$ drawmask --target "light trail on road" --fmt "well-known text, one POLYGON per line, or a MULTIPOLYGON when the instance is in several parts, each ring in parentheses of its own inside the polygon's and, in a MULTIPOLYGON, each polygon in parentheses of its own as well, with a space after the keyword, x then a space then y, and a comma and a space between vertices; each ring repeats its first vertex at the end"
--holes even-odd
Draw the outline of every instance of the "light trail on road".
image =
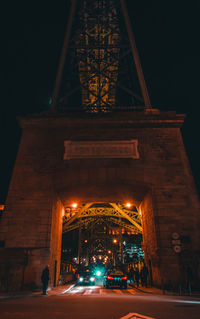
POLYGON ((199 299, 195 300, 190 300, 189 298, 188 300, 186 296, 176 296, 176 300, 175 298, 174 300, 175 296, 172 296, 149 294, 142 292, 137 289, 133 287, 132 288, 128 287, 128 289, 108 289, 104 288, 103 289, 101 285, 98 285, 94 286, 75 286, 70 289, 69 289, 63 293, 66 296, 74 295, 85 296, 95 296, 93 295, 107 296, 109 295, 113 297, 121 297, 121 298, 125 297, 125 298, 134 296, 135 298, 153 302, 166 302, 186 304, 193 304, 200 305, 200 301, 199 299))

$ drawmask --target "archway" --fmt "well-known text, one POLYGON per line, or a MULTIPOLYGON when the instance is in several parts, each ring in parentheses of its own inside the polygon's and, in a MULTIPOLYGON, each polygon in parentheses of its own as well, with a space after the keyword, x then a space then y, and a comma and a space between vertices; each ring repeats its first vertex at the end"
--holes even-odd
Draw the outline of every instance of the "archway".
MULTIPOLYGON (((63 233, 69 232, 75 230, 86 229, 91 227, 95 224, 108 224, 117 225, 119 229, 129 231, 130 234, 141 234, 141 238, 143 238, 142 245, 146 265, 148 266, 150 261, 153 266, 158 259, 157 252, 157 241, 154 222, 154 214, 152 206, 151 186, 138 183, 131 184, 125 183, 116 183, 114 184, 103 184, 75 185, 67 190, 59 190, 59 198, 63 205, 63 233)), ((161 279, 157 267, 155 272, 153 267, 153 277, 155 283, 161 279)), ((78 262, 80 262, 80 258, 79 253, 77 254, 78 262)), ((152 269, 149 269, 149 274, 152 270, 152 269)))

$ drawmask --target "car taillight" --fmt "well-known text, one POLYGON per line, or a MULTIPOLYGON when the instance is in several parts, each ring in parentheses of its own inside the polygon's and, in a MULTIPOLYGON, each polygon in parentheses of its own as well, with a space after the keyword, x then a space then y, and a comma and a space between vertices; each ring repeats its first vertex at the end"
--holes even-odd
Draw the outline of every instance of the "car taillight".
POLYGON ((127 276, 123 276, 125 277, 121 277, 122 280, 127 280, 127 276))
POLYGON ((113 277, 111 276, 107 276, 108 281, 109 280, 113 280, 113 277))

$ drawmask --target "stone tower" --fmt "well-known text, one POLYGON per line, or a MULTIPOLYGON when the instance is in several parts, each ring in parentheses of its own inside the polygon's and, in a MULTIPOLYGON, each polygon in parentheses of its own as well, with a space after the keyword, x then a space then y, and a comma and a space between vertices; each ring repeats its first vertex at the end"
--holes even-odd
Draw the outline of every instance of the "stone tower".
POLYGON ((51 111, 20 118, 19 122, 23 132, 9 188, 6 204, 7 208, 0 221, 0 266, 2 277, 0 283, 1 289, 20 289, 40 286, 41 271, 46 264, 50 264, 51 284, 56 285, 59 277, 61 249, 62 219, 66 209, 74 199, 84 206, 89 202, 107 202, 122 203, 129 198, 136 205, 142 217, 143 246, 146 261, 153 284, 159 286, 172 283, 176 285, 186 280, 187 269, 191 268, 195 279, 197 279, 200 254, 199 211, 200 205, 193 178, 183 143, 180 128, 184 121, 184 116, 172 111, 164 112, 152 107, 150 101, 124 0, 96 0, 91 2, 87 0, 73 0, 53 95, 51 111))

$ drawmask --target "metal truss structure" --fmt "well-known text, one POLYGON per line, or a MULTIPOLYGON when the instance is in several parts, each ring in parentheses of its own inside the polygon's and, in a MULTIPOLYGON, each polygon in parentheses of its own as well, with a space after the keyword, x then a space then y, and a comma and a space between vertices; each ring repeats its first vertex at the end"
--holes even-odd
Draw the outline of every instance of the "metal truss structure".
POLYGON ((63 233, 65 233, 78 228, 82 228, 89 229, 96 224, 105 223, 110 228, 111 228, 117 225, 125 229, 130 231, 134 234, 142 233, 141 217, 139 213, 135 207, 131 209, 126 208, 122 205, 118 203, 95 203, 91 202, 93 203, 88 203, 76 210, 66 212, 63 219, 63 233))
POLYGON ((52 108, 57 111, 78 111, 83 110, 89 113, 108 112, 115 110, 124 110, 131 107, 138 108, 151 107, 150 102, 139 58, 137 51, 129 17, 124 0, 73 0, 70 13, 68 20, 67 30, 52 99, 52 108))

